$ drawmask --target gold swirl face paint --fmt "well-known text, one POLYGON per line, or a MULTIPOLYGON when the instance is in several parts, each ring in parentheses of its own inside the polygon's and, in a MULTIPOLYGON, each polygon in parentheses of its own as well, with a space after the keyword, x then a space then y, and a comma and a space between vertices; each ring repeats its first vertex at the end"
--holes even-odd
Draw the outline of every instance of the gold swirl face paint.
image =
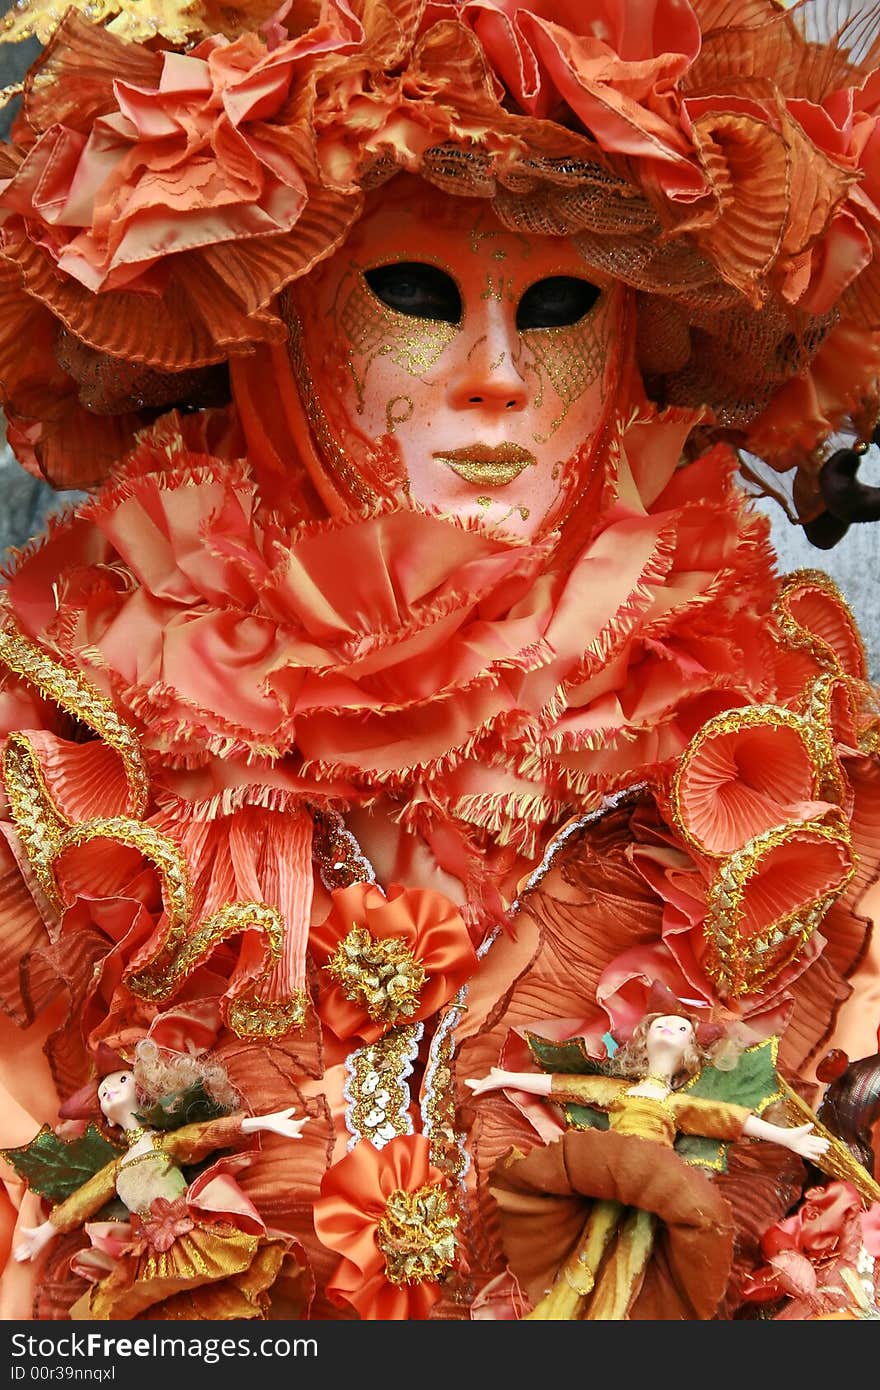
POLYGON ((622 319, 623 293, 619 285, 598 285, 571 237, 529 236, 504 228, 485 201, 449 196, 408 175, 400 175, 371 200, 345 245, 292 290, 302 325, 311 389, 326 406, 327 419, 344 417, 346 435, 389 445, 400 454, 402 488, 421 506, 528 539, 558 521, 571 482, 571 463, 597 433, 603 421, 615 356, 611 345, 622 319))

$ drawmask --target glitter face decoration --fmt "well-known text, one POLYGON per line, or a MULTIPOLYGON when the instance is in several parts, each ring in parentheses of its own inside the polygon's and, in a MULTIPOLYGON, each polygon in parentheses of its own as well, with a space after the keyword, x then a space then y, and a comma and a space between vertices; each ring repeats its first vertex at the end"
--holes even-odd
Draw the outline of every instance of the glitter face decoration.
POLYGON ((300 325, 298 372, 317 436, 356 463, 357 441, 374 457, 396 453, 400 466, 397 486, 424 508, 528 538, 552 528, 566 509, 574 484, 575 460, 584 461, 606 415, 616 357, 612 343, 621 326, 622 292, 618 286, 597 284, 571 238, 526 235, 505 229, 485 202, 447 195, 403 174, 371 196, 366 211, 342 249, 293 288, 292 304, 300 325))

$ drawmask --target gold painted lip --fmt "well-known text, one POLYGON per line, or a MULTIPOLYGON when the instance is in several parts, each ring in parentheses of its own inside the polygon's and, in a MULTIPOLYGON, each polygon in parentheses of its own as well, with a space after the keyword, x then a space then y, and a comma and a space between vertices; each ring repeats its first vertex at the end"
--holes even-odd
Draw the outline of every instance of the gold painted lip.
POLYGON ((514 480, 526 467, 537 464, 536 456, 522 446, 506 443, 496 446, 477 444, 459 449, 433 453, 433 457, 450 468, 469 483, 502 487, 514 480))

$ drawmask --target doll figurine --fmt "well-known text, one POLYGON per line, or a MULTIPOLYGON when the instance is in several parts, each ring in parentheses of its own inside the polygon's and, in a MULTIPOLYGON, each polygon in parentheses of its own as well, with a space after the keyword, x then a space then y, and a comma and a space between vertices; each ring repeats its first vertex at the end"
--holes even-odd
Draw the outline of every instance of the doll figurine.
MULTIPOLYGON (((265 1316, 268 1291, 281 1271, 291 1241, 281 1233, 270 1233, 233 1176, 242 1156, 216 1162, 190 1180, 180 1165, 199 1164, 213 1153, 237 1148, 242 1137, 266 1132, 297 1140, 307 1117, 294 1120, 292 1107, 259 1117, 232 1113, 166 1130, 152 1128, 141 1113, 152 1099, 144 1061, 138 1056, 133 1067, 106 1074, 97 1087, 98 1105, 108 1124, 123 1135, 126 1148, 56 1206, 41 1225, 23 1229, 12 1253, 17 1261, 34 1260, 58 1236, 84 1225, 93 1246, 73 1258, 72 1268, 94 1282, 70 1312, 72 1317, 100 1320, 148 1316, 167 1318, 249 1318, 265 1316), (130 1221, 88 1221, 116 1196, 130 1213, 130 1221)), ((161 1101, 168 1110, 168 1065, 166 1061, 161 1101)), ((192 1076, 193 1058, 180 1058, 187 1076, 192 1076)), ((15 1152, 4 1155, 14 1162, 15 1152)))
POLYGON ((729 1206, 708 1177, 692 1167, 672 1148, 679 1134, 730 1141, 743 1137, 780 1144, 809 1161, 820 1160, 830 1144, 809 1122, 789 1129, 766 1121, 745 1106, 690 1094, 686 1086, 709 1058, 697 1043, 694 1022, 682 1014, 648 1013, 613 1059, 616 1075, 532 1074, 492 1068, 487 1076, 465 1082, 476 1095, 509 1088, 547 1097, 552 1102, 594 1108, 608 1115, 608 1129, 570 1128, 557 1140, 523 1155, 514 1151, 498 1164, 489 1185, 501 1211, 502 1232, 509 1265, 534 1302, 529 1320, 627 1319, 657 1245, 658 1225, 667 1235, 652 1282, 664 1318, 711 1318, 716 1311, 729 1268, 733 1234, 729 1206), (590 1205, 584 1221, 583 1201, 590 1205))

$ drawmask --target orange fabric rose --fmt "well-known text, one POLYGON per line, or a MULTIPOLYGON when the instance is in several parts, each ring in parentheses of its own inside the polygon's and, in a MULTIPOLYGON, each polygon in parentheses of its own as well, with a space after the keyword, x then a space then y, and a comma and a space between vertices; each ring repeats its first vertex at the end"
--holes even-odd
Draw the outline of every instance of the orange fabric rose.
POLYGON ((351 45, 362 34, 347 5, 323 5, 323 20, 297 37, 270 45, 258 34, 205 39, 187 53, 151 52, 71 16, 59 28, 44 57, 40 87, 25 106, 31 144, 17 151, 12 176, 0 182, 0 255, 17 267, 28 292, 45 303, 72 331, 98 349, 175 370, 221 360, 231 348, 286 337, 281 319, 263 308, 282 286, 341 240, 359 206, 324 191, 313 177, 314 155, 308 123, 312 70, 327 52, 351 45), (87 93, 80 75, 86 66, 90 74, 87 93))
POLYGON ((358 882, 332 893, 332 906, 325 920, 310 931, 310 949, 321 970, 322 986, 318 1013, 339 1039, 359 1036, 366 1044, 374 1041, 392 1026, 428 1018, 444 1005, 476 968, 476 956, 465 925, 454 904, 438 892, 392 884, 385 894, 373 884, 358 882))
POLYGON ((315 1229, 323 1244, 343 1257, 327 1287, 328 1295, 339 1304, 350 1303, 364 1320, 425 1320, 442 1294, 440 1282, 455 1266, 455 1218, 448 1181, 430 1162, 430 1143, 421 1135, 397 1137, 379 1151, 365 1140, 326 1172, 314 1210, 315 1229), (426 1271, 425 1277, 418 1277, 419 1268, 426 1271))
POLYGON ((460 12, 482 43, 488 61, 523 110, 538 117, 559 116, 560 108, 569 107, 605 151, 629 158, 655 176, 668 194, 690 200, 704 192, 706 185, 687 138, 680 128, 675 87, 700 51, 700 27, 691 5, 680 0, 545 0, 534 0, 524 5, 517 0, 467 0, 460 12))

